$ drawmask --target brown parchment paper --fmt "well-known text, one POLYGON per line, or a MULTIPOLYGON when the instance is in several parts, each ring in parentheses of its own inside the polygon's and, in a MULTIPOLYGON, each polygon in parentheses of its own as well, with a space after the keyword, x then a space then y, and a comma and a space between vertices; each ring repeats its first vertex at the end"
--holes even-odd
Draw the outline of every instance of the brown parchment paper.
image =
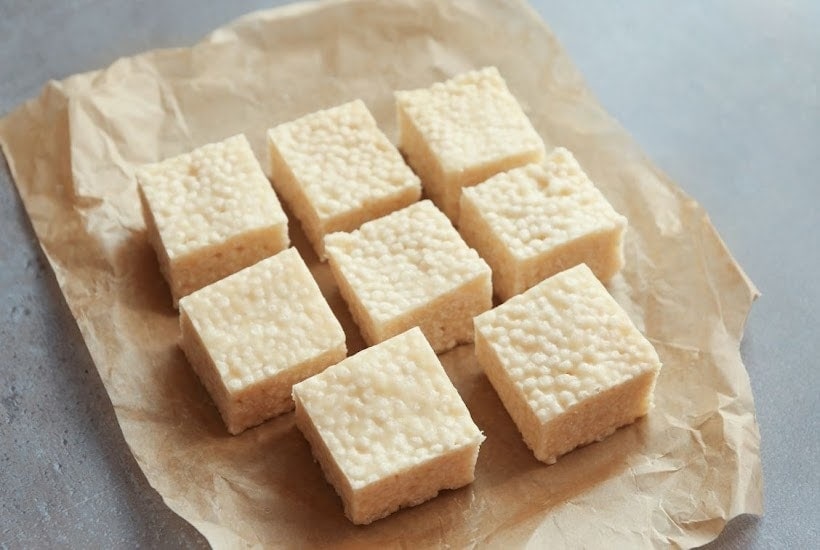
MULTIPOLYGON (((193 48, 155 51, 117 61, 109 68, 49 83, 40 95, 0 121, 0 140, 26 208, 111 399, 124 436, 145 475, 171 509, 193 524, 216 547, 259 546, 472 546, 590 547, 697 546, 715 538, 731 516, 762 511, 759 439, 749 381, 738 351, 744 320, 757 291, 728 252, 702 208, 659 172, 596 102, 549 30, 527 5, 506 1, 351 0, 326 4, 302 4, 251 15, 215 32, 193 48), (534 459, 475 362, 471 346, 461 346, 441 359, 487 439, 479 455, 476 483, 365 527, 354 527, 344 518, 339 500, 311 458, 308 446, 287 414, 235 438, 228 435, 212 403, 177 347, 178 319, 144 232, 133 177, 134 167, 245 131, 265 167, 264 132, 269 126, 355 98, 363 98, 389 136, 395 137, 393 90, 426 86, 462 70, 496 64, 548 145, 567 145, 630 225, 626 241, 626 269, 610 286, 613 294, 655 345, 664 363, 656 391, 656 407, 646 418, 601 442, 575 451, 548 468, 534 459)), ((352 353, 362 346, 326 267, 317 261, 293 220, 290 234, 346 328, 352 353)))

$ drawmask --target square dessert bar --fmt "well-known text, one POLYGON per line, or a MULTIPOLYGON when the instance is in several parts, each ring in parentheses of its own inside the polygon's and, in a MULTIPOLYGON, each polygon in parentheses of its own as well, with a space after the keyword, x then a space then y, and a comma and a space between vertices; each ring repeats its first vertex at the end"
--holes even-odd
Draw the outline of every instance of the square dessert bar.
POLYGON ((440 490, 459 488, 472 482, 479 448, 484 438, 432 349, 418 328, 413 329, 363 351, 294 386, 293 391, 296 424, 307 439, 328 480, 342 499, 346 516, 355 524, 366 524, 390 514, 400 508, 419 504, 436 496, 440 490))
POLYGON ((575 265, 585 262, 601 280, 608 281, 623 265, 622 241, 627 222, 626 218, 616 212, 582 170, 572 154, 566 149, 558 148, 549 155, 544 165, 530 165, 499 174, 476 186, 464 190, 462 195, 459 229, 464 238, 492 266, 494 288, 500 299, 506 300, 548 277, 575 265))
POLYGON ((206 145, 188 153, 146 166, 137 172, 138 186, 149 240, 156 252, 161 270, 170 287, 175 306, 181 297, 280 251, 289 245, 287 219, 273 190, 257 161, 244 135, 237 135, 221 142, 206 145))
POLYGON ((377 218, 417 201, 422 193, 419 179, 404 162, 399 152, 379 129, 374 118, 360 99, 334 108, 316 112, 269 130, 268 137, 274 186, 299 219, 308 238, 320 259, 324 259, 323 237, 330 232, 354 230, 366 221, 377 218))
POLYGON ((428 199, 367 223, 351 233, 334 233, 325 237, 325 247, 333 276, 367 344, 373 345, 418 325, 437 353, 473 340, 472 317, 492 307, 492 286, 490 269, 474 250, 468 247, 450 222, 428 199))
POLYGON ((290 248, 180 299, 181 347, 217 406, 230 433, 235 434, 293 408, 291 393, 293 384, 317 373, 346 357, 345 335, 304 262, 295 249, 290 248))
POLYGON ((551 465, 560 456, 579 446, 603 439, 621 426, 631 423, 649 411, 656 379, 661 366, 657 353, 587 266, 582 264, 552 277, 475 319, 475 349, 478 361, 536 458, 551 465))
POLYGON ((405 155, 409 164, 421 178, 426 194, 457 224, 461 189, 482 182, 496 173, 529 163, 539 162, 545 154, 544 144, 496 68, 490 67, 465 73, 426 89, 396 92, 399 133, 399 147, 405 155))

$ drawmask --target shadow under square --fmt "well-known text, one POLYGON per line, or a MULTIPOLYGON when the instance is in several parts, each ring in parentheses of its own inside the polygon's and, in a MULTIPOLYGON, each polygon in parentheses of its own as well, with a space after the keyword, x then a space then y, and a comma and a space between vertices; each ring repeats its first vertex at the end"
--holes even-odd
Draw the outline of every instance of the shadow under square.
POLYGON ((445 368, 464 400, 474 420, 487 437, 481 447, 476 468, 476 480, 473 485, 476 494, 481 495, 486 504, 486 517, 482 512, 477 515, 492 520, 475 527, 483 531, 493 532, 499 525, 512 525, 525 522, 530 516, 548 514, 549 510, 566 502, 609 479, 616 477, 628 467, 631 456, 639 453, 645 420, 641 419, 636 423, 620 429, 603 441, 583 446, 559 458, 556 464, 548 465, 537 460, 525 443, 518 429, 478 364, 472 345, 464 345, 440 357, 445 368))

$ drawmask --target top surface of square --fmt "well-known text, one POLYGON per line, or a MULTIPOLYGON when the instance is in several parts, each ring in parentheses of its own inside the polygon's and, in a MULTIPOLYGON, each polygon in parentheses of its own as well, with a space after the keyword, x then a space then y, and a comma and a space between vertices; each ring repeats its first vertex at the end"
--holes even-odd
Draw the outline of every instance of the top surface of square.
POLYGON ((367 207, 370 202, 397 194, 407 189, 420 188, 420 180, 404 162, 399 152, 379 129, 374 118, 360 99, 333 108, 316 112, 269 130, 269 136, 295 177, 321 221, 355 210, 367 207))
POLYGON ((405 111, 440 162, 445 172, 454 172, 500 160, 523 152, 543 150, 544 144, 496 68, 489 67, 458 75, 447 81, 433 84, 430 88, 395 92, 398 106, 405 111))
POLYGON ((361 352, 294 386, 294 394, 302 403, 334 459, 355 490, 406 470, 443 454, 484 440, 465 405, 419 328, 414 328, 361 352))
POLYGON ((228 389, 235 392, 317 356, 345 341, 344 332, 321 293, 317 284, 296 249, 290 248, 182 298, 179 308, 187 314, 206 347, 228 389))
POLYGON ((586 235, 626 226, 626 218, 616 212, 583 171, 573 155, 567 149, 557 148, 547 157, 544 166, 532 164, 495 175, 483 183, 463 190, 464 197, 475 205, 494 233, 514 256, 520 259, 529 258, 586 235))
POLYGON ((626 314, 586 265, 582 264, 552 277, 490 311, 475 317, 475 329, 487 340, 505 370, 542 422, 552 419, 586 398, 630 380, 639 375, 659 368, 660 361, 652 345, 637 329, 626 314))
POLYGON ((244 232, 286 223, 287 219, 271 186, 258 163, 244 135, 237 135, 220 142, 206 145, 185 154, 142 167, 137 173, 137 178, 152 212, 163 244, 170 258, 174 259, 203 248, 221 243, 244 232))
POLYGON ((428 200, 424 200, 389 215, 363 224, 359 229, 349 233, 334 233, 325 237, 325 246, 331 260, 335 261, 369 313, 376 321, 388 321, 408 311, 426 304, 489 271, 489 266, 478 256, 477 252, 466 245, 447 217, 428 200))

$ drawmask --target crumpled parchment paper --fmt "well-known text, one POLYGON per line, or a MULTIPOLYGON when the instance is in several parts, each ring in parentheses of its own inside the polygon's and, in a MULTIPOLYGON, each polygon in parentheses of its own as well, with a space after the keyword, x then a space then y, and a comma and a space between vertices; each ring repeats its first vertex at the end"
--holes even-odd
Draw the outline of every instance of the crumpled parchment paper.
MULTIPOLYGON (((715 539, 727 520, 741 513, 761 514, 762 502, 759 438, 749 381, 738 350, 744 321, 757 292, 723 244, 703 209, 658 171, 588 92, 575 68, 544 23, 524 3, 500 1, 350 0, 323 4, 304 4, 253 14, 215 32, 193 48, 155 51, 119 60, 106 69, 47 84, 41 95, 0 120, 0 140, 26 208, 109 394, 124 436, 148 480, 171 508, 199 529, 214 546, 338 546, 521 545, 559 547, 694 546, 715 539), (479 455, 476 483, 363 528, 350 524, 289 414, 235 437, 229 436, 210 400, 177 346, 178 319, 144 231, 133 175, 135 167, 244 131, 265 167, 264 130, 311 111, 362 97, 389 136, 395 137, 393 90, 425 86, 461 71, 489 65, 498 67, 548 145, 569 147, 618 211, 629 217, 625 268, 610 290, 655 345, 664 363, 656 391, 656 407, 646 418, 603 441, 571 453, 549 468, 534 459, 465 345, 441 357, 486 439, 479 455)), ((351 354, 363 345, 325 266, 319 264, 292 217, 290 233, 348 332, 351 354)))

